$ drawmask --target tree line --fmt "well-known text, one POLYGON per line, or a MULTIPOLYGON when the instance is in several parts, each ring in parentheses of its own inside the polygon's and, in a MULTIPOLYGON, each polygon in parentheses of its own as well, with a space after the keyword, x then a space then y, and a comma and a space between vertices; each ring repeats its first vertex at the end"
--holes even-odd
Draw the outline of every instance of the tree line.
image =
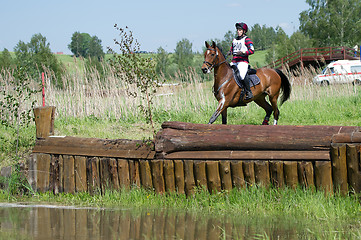
MULTIPOLYGON (((266 62, 270 63, 289 54, 302 48, 334 46, 344 46, 353 47, 361 44, 361 21, 359 17, 361 14, 361 1, 357 0, 335 0, 331 1, 323 0, 305 0, 310 8, 300 13, 299 17, 300 25, 299 29, 289 37, 280 26, 275 28, 257 24, 251 26, 247 35, 252 39, 256 51, 267 51, 266 58, 266 62)), ((0 55, 0 69, 5 68, 13 68, 17 66, 27 69, 29 74, 37 76, 43 67, 50 69, 55 73, 57 79, 61 79, 61 75, 65 71, 64 67, 50 51, 50 43, 47 42, 46 37, 39 33, 32 36, 29 44, 20 40, 14 49, 15 57, 12 57, 8 50, 4 49, 0 55)), ((169 53, 161 47, 158 48, 156 54, 151 56, 155 63, 155 68, 157 73, 167 76, 174 76, 178 72, 182 72, 186 70, 190 67, 198 66, 199 57, 195 57, 200 53, 195 53, 192 48, 192 44, 188 39, 184 38, 177 42, 176 47, 173 53, 169 53)), ((105 71, 101 65, 105 55, 101 41, 97 36, 91 36, 87 33, 75 32, 72 36, 68 47, 75 57, 81 57, 85 59, 88 67, 95 67, 101 71, 105 71)), ((232 40, 236 35, 236 31, 229 30, 224 35, 223 39, 209 39, 210 41, 214 40, 223 50, 224 54, 229 51, 232 40)), ((57 82, 57 85, 61 86, 61 82, 57 82)))

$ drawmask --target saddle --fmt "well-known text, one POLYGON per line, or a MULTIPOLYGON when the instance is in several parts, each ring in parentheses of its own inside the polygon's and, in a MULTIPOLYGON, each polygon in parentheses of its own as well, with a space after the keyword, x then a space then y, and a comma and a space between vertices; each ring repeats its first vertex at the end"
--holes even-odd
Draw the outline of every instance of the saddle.
MULTIPOLYGON (((238 104, 241 106, 245 106, 247 105, 243 100, 245 96, 246 91, 242 80, 241 79, 239 75, 239 71, 237 67, 238 66, 233 65, 232 67, 234 78, 237 84, 241 89, 241 93, 240 97, 239 102, 238 104)), ((248 77, 250 80, 250 86, 251 88, 259 84, 260 84, 260 80, 258 76, 256 75, 257 71, 256 69, 249 68, 247 72, 248 77)))
MULTIPOLYGON (((255 69, 249 68, 247 72, 247 74, 250 79, 250 87, 253 87, 259 84, 260 84, 260 80, 257 75, 256 76, 257 70, 255 69)), ((242 81, 241 81, 239 76, 238 69, 237 67, 233 65, 232 67, 234 78, 238 86, 243 90, 244 88, 242 81)))

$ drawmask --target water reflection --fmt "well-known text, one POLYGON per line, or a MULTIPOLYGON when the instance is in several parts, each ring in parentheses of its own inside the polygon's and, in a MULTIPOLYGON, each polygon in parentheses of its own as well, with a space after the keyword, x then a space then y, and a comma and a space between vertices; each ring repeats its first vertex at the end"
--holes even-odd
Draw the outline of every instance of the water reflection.
POLYGON ((185 239, 189 240, 196 239, 290 239, 309 238, 310 232, 302 221, 272 220, 264 218, 250 219, 241 214, 237 217, 219 217, 199 215, 186 212, 174 212, 163 210, 117 210, 52 206, 15 204, 0 204, 0 239, 78 239, 185 239))

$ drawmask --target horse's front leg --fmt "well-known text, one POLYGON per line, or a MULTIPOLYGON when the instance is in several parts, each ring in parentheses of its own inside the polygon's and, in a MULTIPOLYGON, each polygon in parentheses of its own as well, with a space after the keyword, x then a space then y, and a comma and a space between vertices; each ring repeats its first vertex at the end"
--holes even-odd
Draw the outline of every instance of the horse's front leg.
POLYGON ((227 124, 227 109, 224 109, 221 114, 222 116, 222 124, 227 124))
MULTIPOLYGON (((218 117, 222 112, 222 123, 225 124, 227 123, 225 122, 224 121, 224 117, 223 113, 225 110, 225 114, 227 114, 225 104, 225 98, 224 98, 220 99, 220 100, 216 110, 211 117, 208 124, 212 124, 218 117)), ((226 118, 225 116, 225 120, 226 122, 226 118)))

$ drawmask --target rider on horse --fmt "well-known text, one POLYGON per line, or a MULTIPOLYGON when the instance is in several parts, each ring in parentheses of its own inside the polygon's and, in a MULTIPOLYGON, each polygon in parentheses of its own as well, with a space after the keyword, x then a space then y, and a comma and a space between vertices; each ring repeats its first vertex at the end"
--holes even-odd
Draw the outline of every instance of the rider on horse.
POLYGON ((233 40, 232 45, 230 50, 230 54, 233 54, 233 58, 231 63, 231 67, 235 70, 236 77, 243 81, 245 87, 246 93, 245 100, 248 100, 254 97, 250 88, 250 80, 247 73, 249 64, 248 56, 254 53, 253 43, 250 38, 246 35, 248 28, 247 24, 242 22, 235 24, 237 31, 238 36, 233 40))

